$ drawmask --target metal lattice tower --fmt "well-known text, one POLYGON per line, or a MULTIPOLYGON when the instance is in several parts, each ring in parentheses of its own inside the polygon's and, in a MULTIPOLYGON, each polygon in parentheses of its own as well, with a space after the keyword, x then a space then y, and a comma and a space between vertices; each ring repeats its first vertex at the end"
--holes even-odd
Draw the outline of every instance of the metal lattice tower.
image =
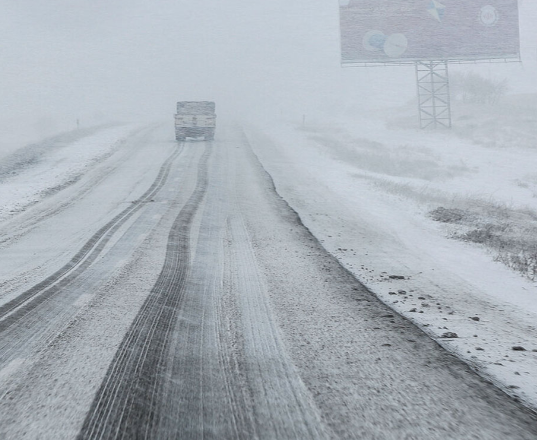
POLYGON ((439 127, 451 128, 452 123, 451 118, 450 93, 447 61, 419 61, 415 63, 417 83, 420 128, 441 128, 439 127))

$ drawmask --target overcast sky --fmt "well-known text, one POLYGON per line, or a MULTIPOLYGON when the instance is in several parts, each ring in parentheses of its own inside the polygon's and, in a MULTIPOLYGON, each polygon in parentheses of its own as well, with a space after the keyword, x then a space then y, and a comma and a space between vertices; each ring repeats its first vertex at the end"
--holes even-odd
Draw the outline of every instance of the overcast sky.
MULTIPOLYGON (((111 118, 117 115, 136 117, 173 114, 175 101, 185 99, 213 99, 219 102, 220 111, 235 112, 290 111, 298 113, 333 109, 353 101, 374 105, 410 99, 415 93, 413 68, 340 69, 338 0, 249 0, 188 0, 0 0, 2 11, 0 15, 0 80, 2 91, 0 121, 14 117, 41 118, 42 123, 59 126, 78 117, 88 121, 111 118)), ((490 76, 510 76, 516 91, 537 92, 533 78, 537 77, 537 1, 520 0, 523 54, 524 64, 508 66, 456 67, 456 69, 476 69, 490 76)))

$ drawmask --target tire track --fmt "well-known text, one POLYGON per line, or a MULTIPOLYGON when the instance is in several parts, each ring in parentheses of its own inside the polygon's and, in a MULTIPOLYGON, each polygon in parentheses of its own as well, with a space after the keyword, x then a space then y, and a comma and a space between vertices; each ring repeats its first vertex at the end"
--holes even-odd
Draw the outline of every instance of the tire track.
POLYGON ((229 369, 229 365, 222 363, 221 355, 229 353, 230 349, 227 329, 222 327, 218 317, 217 306, 222 294, 222 283, 225 271, 225 256, 222 242, 225 238, 225 220, 229 214, 229 165, 225 160, 226 144, 219 144, 211 170, 207 193, 197 235, 196 248, 177 320, 169 355, 171 360, 166 375, 167 385, 160 400, 160 410, 159 425, 152 434, 152 438, 180 438, 186 440, 209 439, 243 439, 245 432, 253 432, 245 417, 249 418, 248 403, 244 398, 243 384, 232 380, 234 371, 229 369))
POLYGON ((214 158, 195 251, 173 333, 169 354, 168 368, 160 373, 166 386, 158 394, 158 417, 150 430, 143 432, 131 432, 124 436, 137 434, 137 438, 180 438, 186 440, 211 439, 322 439, 324 435, 319 416, 281 341, 262 281, 258 276, 256 261, 242 215, 246 210, 257 209, 255 204, 241 205, 238 200, 237 185, 250 189, 251 181, 237 181, 238 176, 251 172, 251 163, 237 161, 243 154, 238 152, 236 142, 220 144, 214 158))
POLYGON ((121 226, 157 194, 166 182, 171 166, 182 150, 182 148, 175 150, 162 165, 156 179, 146 192, 138 199, 103 226, 89 239, 69 262, 57 271, 39 283, 12 300, 0 306, 0 333, 7 329, 41 304, 55 296, 74 280, 94 262, 109 241, 121 226))
POLYGON ((272 198, 277 195, 270 181, 264 181, 262 186, 252 185, 253 179, 247 179, 246 174, 251 173, 266 178, 268 174, 257 159, 250 144, 242 137, 241 148, 232 150, 229 168, 235 168, 233 187, 233 206, 226 224, 228 240, 226 244, 229 264, 228 282, 230 286, 227 294, 229 303, 225 307, 225 315, 237 322, 242 347, 230 356, 238 366, 237 371, 245 383, 244 389, 249 395, 250 406, 256 432, 248 438, 270 439, 274 438, 297 439, 323 439, 329 437, 321 420, 320 414, 301 378, 282 338, 281 332, 269 299, 269 293, 261 275, 259 263, 255 255, 254 246, 260 244, 251 237, 247 224, 252 212, 248 198, 242 190, 248 186, 258 187, 247 192, 267 204, 268 200, 255 191, 267 192, 272 198))
POLYGON ((77 439, 128 438, 151 438, 158 427, 160 415, 159 407, 165 381, 172 335, 183 298, 190 264, 190 231, 194 217, 207 189, 207 167, 212 148, 208 144, 199 162, 197 184, 191 196, 175 220, 169 235, 165 262, 159 278, 123 340, 95 398, 77 439))

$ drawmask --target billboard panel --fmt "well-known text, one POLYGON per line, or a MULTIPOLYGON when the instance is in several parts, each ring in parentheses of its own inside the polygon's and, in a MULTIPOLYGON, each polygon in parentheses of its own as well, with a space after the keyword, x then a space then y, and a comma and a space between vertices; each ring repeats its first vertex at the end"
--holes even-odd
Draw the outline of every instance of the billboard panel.
POLYGON ((519 32, 517 0, 340 0, 341 42, 343 64, 408 62, 422 60, 451 60, 468 61, 519 58, 519 32))

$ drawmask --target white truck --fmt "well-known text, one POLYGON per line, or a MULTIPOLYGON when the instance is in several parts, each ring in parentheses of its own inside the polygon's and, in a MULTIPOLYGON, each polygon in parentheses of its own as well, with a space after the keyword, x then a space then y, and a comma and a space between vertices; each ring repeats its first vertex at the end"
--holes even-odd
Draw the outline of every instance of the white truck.
POLYGON ((184 141, 188 138, 198 138, 202 137, 209 141, 214 139, 216 124, 215 103, 208 101, 182 101, 177 103, 177 112, 175 115, 175 132, 177 141, 184 141))

